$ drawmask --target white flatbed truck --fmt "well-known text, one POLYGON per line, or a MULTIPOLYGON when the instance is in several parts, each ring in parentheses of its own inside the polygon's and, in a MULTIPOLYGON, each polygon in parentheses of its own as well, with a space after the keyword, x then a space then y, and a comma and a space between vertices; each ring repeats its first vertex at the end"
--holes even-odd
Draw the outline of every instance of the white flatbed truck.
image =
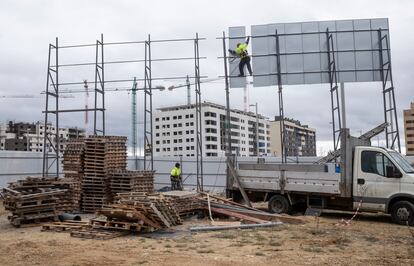
POLYGON ((301 203, 311 208, 343 210, 350 211, 355 210, 359 207, 359 211, 389 213, 394 223, 414 225, 414 169, 401 154, 393 150, 370 146, 370 138, 377 133, 373 134, 367 138, 357 138, 350 136, 348 128, 341 131, 341 149, 337 152, 337 156, 331 156, 331 160, 340 157, 339 164, 334 162, 322 162, 311 164, 235 163, 233 174, 228 176, 227 185, 227 192, 236 200, 248 197, 246 201, 268 201, 269 211, 275 213, 289 213, 294 205, 301 203))

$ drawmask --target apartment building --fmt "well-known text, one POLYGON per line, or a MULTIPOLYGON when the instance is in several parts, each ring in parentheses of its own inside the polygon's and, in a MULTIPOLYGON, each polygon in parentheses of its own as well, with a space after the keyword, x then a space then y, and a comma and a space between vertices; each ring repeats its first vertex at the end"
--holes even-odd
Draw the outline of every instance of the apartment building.
POLYGON ((403 111, 404 115, 404 121, 405 137, 406 155, 413 156, 414 154, 414 102, 411 102, 410 107, 411 108, 403 111))
MULTIPOLYGON (((7 125, 5 124, 0 125, 0 149, 3 150, 31 151, 38 152, 43 152, 45 124, 41 122, 31 123, 26 123, 22 122, 16 123, 10 120, 7 125)), ((81 137, 85 136, 84 130, 76 128, 59 128, 58 133, 59 131, 60 150, 65 149, 65 143, 70 139, 81 137)), ((56 146, 56 127, 49 123, 46 128, 49 133, 50 131, 52 144, 56 146)), ((52 152, 52 146, 47 142, 47 149, 52 152)))
MULTIPOLYGON (((196 126, 196 106, 193 104, 159 108, 153 117, 154 151, 154 156, 179 156, 192 157, 196 156, 197 151, 196 126)), ((257 146, 259 149, 259 155, 266 155, 270 153, 269 122, 267 118, 259 114, 256 122, 256 114, 235 109, 230 109, 230 120, 232 153, 239 156, 255 156, 257 146), (256 126, 258 126, 257 134, 256 138, 256 126)), ((226 110, 225 106, 220 105, 208 102, 203 102, 201 108, 201 112, 203 155, 207 157, 224 156, 227 142, 225 135, 226 115, 226 110)))
MULTIPOLYGON (((308 125, 302 125, 300 121, 292 119, 285 118, 284 122, 285 128, 285 150, 287 156, 316 156, 316 130, 307 126, 308 125)), ((281 156, 281 150, 282 144, 281 137, 280 133, 281 121, 280 117, 276 116, 274 121, 270 121, 270 137, 271 141, 270 150, 272 156, 281 156)))

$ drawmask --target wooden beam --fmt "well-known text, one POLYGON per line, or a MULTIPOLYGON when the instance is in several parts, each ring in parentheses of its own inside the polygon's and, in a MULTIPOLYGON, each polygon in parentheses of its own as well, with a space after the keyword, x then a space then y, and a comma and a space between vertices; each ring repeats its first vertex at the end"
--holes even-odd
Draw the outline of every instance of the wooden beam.
POLYGON ((268 223, 268 221, 260 219, 246 215, 238 213, 223 209, 217 208, 212 207, 211 210, 212 212, 225 215, 232 217, 239 218, 239 219, 255 223, 259 224, 264 223, 268 223))
POLYGON ((227 162, 228 168, 230 172, 230 173, 236 182, 237 185, 241 193, 243 198, 248 206, 251 207, 253 207, 252 206, 247 194, 244 189, 240 182, 238 174, 235 169, 233 164, 228 160, 227 162))

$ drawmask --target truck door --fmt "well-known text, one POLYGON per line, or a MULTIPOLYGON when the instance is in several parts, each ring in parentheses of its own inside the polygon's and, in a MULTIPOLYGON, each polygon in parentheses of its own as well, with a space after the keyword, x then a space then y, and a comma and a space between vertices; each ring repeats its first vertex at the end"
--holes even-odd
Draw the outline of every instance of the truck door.
POLYGON ((362 199, 361 209, 364 210, 385 211, 387 199, 392 195, 400 191, 400 178, 396 178, 391 175, 387 176, 387 167, 389 172, 390 166, 394 169, 398 169, 392 162, 383 152, 370 150, 362 150, 360 156, 361 160, 360 167, 358 170, 358 175, 354 181, 354 208, 357 207, 362 199))

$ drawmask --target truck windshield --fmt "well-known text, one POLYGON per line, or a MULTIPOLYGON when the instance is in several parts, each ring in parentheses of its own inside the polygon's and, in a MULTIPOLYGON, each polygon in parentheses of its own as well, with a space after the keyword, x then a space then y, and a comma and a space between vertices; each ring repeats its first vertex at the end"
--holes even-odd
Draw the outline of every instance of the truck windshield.
POLYGON ((403 170, 407 173, 414 173, 414 169, 410 164, 400 153, 396 152, 389 152, 389 153, 391 156, 403 170))

